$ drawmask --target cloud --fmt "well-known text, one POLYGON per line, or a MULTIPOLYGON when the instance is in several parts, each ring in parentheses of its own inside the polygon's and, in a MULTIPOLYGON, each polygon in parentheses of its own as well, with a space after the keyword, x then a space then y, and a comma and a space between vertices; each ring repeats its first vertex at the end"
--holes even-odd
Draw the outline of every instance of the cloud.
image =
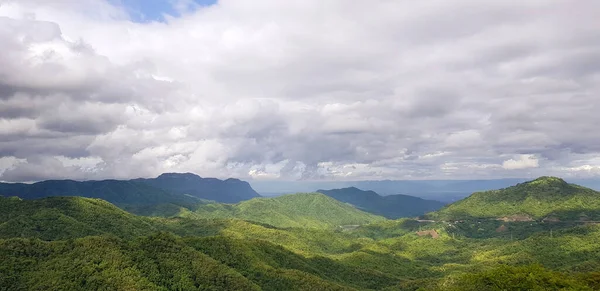
POLYGON ((54 178, 125 178, 156 175, 168 171, 190 171, 205 176, 269 179, 376 179, 483 178, 542 175, 596 175, 595 164, 588 161, 600 158, 600 135, 594 125, 600 123, 600 44, 597 0, 583 0, 575 4, 565 1, 502 1, 483 4, 471 1, 320 1, 224 0, 207 7, 183 5, 179 17, 167 17, 161 22, 135 22, 140 18, 114 1, 26 1, 0 1, 0 158, 3 171, 0 180, 18 181, 54 178))
POLYGON ((520 169, 535 168, 539 167, 539 162, 537 158, 535 156, 531 155, 520 155, 518 159, 511 159, 507 160, 502 163, 502 167, 505 169, 510 170, 520 169))

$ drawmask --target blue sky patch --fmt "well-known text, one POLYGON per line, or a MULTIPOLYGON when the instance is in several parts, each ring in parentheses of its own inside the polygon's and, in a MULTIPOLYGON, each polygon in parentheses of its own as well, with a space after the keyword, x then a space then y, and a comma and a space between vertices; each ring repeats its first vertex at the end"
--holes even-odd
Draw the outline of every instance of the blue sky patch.
MULTIPOLYGON (((163 22, 165 19, 165 14, 177 17, 181 15, 177 8, 177 3, 184 3, 189 1, 173 0, 108 0, 117 5, 123 6, 129 13, 132 20, 138 22, 149 22, 156 21, 163 22)), ((186 6, 187 11, 196 9, 199 7, 204 7, 216 4, 217 0, 191 0, 189 5, 186 6)))

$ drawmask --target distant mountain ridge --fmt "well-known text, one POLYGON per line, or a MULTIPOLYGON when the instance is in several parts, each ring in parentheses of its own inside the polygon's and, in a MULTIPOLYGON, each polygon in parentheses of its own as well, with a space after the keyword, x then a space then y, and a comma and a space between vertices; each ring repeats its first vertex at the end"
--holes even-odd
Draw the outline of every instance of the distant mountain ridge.
POLYGON ((132 180, 139 182, 173 193, 185 195, 190 195, 198 198, 225 203, 235 203, 261 196, 250 186, 248 182, 237 179, 231 178, 225 180, 221 180, 216 178, 204 178, 192 173, 165 173, 155 178, 142 178, 132 180))
POLYGON ((204 200, 232 203, 250 199, 259 196, 250 186, 247 182, 236 179, 221 180, 214 178, 203 178, 191 173, 167 173, 154 178, 147 179, 142 178, 127 180, 76 181, 72 180, 48 180, 31 184, 17 183, 0 183, 0 196, 10 197, 14 196, 24 199, 35 199, 56 196, 77 196, 102 199, 119 206, 171 204, 182 206, 194 205, 204 200))
POLYGON ((600 192, 579 185, 567 183, 561 178, 545 176, 526 182, 502 189, 474 193, 467 198, 451 204, 436 212, 426 215, 435 219, 499 218, 511 219, 512 216, 519 220, 532 219, 539 220, 543 219, 557 221, 565 220, 572 221, 600 220, 600 192))
POLYGON ((197 198, 172 193, 149 185, 141 182, 130 180, 112 180, 90 181, 56 180, 48 180, 30 184, 12 183, 0 183, 0 195, 8 197, 15 196, 25 199, 35 199, 56 196, 78 196, 92 198, 99 198, 120 206, 133 204, 138 205, 147 205, 167 203, 171 203, 181 205, 193 204, 199 201, 197 198))
MULTIPOLYGON (((375 180, 353 181, 251 181, 252 187, 262 194, 272 193, 277 194, 282 194, 314 191, 314 189, 334 189, 354 187, 364 190, 369 190, 377 193, 382 196, 401 194, 448 203, 457 201, 468 196, 474 192, 491 190, 503 188, 527 181, 527 179, 519 178, 507 178, 503 179, 473 180, 375 180)), ((591 184, 590 180, 585 182, 591 184)), ((600 185, 599 181, 596 185, 600 185)))
POLYGON ((352 186, 347 188, 327 190, 317 190, 316 192, 321 193, 340 201, 349 203, 362 210, 371 213, 393 219, 404 217, 411 217, 420 215, 437 210, 446 205, 440 201, 428 200, 412 196, 399 194, 395 195, 382 196, 373 191, 365 191, 352 186))

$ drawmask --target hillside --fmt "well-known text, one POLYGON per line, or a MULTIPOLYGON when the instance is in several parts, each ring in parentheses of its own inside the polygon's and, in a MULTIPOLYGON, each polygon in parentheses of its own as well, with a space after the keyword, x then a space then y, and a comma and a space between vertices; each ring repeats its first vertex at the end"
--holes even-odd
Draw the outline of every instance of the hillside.
POLYGON ((390 219, 395 219, 403 217, 414 217, 429 212, 437 210, 444 206, 444 203, 406 195, 397 195, 381 196, 373 191, 364 191, 354 187, 329 190, 316 190, 321 193, 340 201, 349 203, 362 210, 374 214, 383 216, 390 219))
POLYGON ((182 239, 168 233, 159 233, 130 240, 124 240, 109 236, 92 236, 76 239, 70 242, 60 241, 47 242, 21 239, 0 240, 0 253, 11 260, 0 262, 0 270, 11 270, 0 274, 0 285, 11 289, 32 290, 233 290, 354 290, 377 289, 394 285, 400 279, 391 275, 346 264, 324 257, 308 258, 294 253, 280 246, 264 241, 249 239, 238 239, 225 237, 189 238, 182 239))
POLYGON ((107 288, 122 290, 194 290, 199 286, 211 290, 348 290, 386 287, 394 284, 399 279, 392 275, 341 263, 325 257, 307 258, 268 241, 273 238, 277 242, 312 253, 319 251, 325 241, 331 244, 330 232, 312 231, 310 240, 304 231, 287 231, 236 220, 199 220, 148 218, 132 215, 103 200, 77 197, 53 197, 34 200, 23 200, 13 197, 0 199, 0 257, 0 286, 15 289, 85 290, 107 288), (185 240, 163 230, 187 235, 185 240))
POLYGON ((144 179, 136 179, 132 181, 140 182, 173 193, 189 195, 199 198, 209 200, 225 203, 234 203, 255 198, 260 196, 247 182, 231 178, 224 180, 213 178, 203 178, 197 175, 190 173, 164 173, 156 178, 144 179))
POLYGON ((257 198, 235 204, 201 204, 193 211, 183 211, 178 216, 197 218, 234 218, 264 223, 278 227, 330 228, 345 225, 357 225, 384 220, 383 217, 364 212, 351 206, 319 193, 302 193, 279 196, 274 198, 257 198))
MULTIPOLYGON (((21 200, 17 198, 0 198, 0 233, 0 286, 9 290, 94 290, 99 289, 132 290, 414 290, 490 290, 527 289, 536 286, 544 290, 591 290, 599 288, 600 248, 597 243, 600 233, 599 225, 561 226, 545 223, 543 227, 522 229, 524 235, 512 235, 523 223, 501 221, 512 234, 495 235, 496 225, 475 224, 471 230, 479 234, 471 237, 467 228, 456 229, 445 223, 430 223, 407 219, 385 220, 345 230, 310 228, 280 228, 234 219, 217 219, 141 217, 129 214, 105 201, 78 197, 54 197, 35 200, 21 200), (421 233, 436 233, 435 238, 421 233)), ((316 212, 327 211, 314 204, 332 208, 331 201, 351 207, 320 194, 296 194, 282 197, 288 200, 280 203, 296 202, 316 212)), ((287 208, 272 206, 280 212, 287 208)), ((313 214, 324 220, 328 216, 313 214)))
POLYGON ((479 218, 500 218, 524 220, 531 219, 539 220, 543 219, 576 221, 583 220, 600 220, 600 192, 574 184, 570 184, 559 178, 553 177, 541 177, 531 181, 518 184, 514 186, 498 190, 478 192, 458 202, 451 204, 437 212, 429 214, 430 218, 447 220, 454 219, 479 218))
POLYGON ((12 259, 2 262, 0 269, 11 270, 0 276, 0 285, 11 290, 198 290, 198 286, 204 285, 204 290, 261 290, 258 286, 230 268, 221 264, 208 256, 183 244, 170 235, 159 234, 127 241, 109 236, 90 236, 67 242, 63 241, 47 242, 20 239, 0 240, 0 253, 12 259))
POLYGON ((30 237, 51 240, 72 238, 104 234, 108 233, 122 237, 133 237, 157 230, 148 219, 130 214, 103 200, 97 199, 77 197, 54 197, 32 200, 24 200, 15 197, 7 198, 0 197, 0 238, 23 237, 30 237))
POLYGON ((198 202, 197 198, 169 192, 149 185, 144 183, 133 181, 112 180, 92 181, 56 180, 48 180, 31 184, 15 183, 0 183, 0 196, 10 197, 15 196, 25 199, 34 199, 55 196, 76 196, 92 198, 99 198, 120 206, 129 205, 148 205, 170 203, 181 205, 193 204, 198 202))

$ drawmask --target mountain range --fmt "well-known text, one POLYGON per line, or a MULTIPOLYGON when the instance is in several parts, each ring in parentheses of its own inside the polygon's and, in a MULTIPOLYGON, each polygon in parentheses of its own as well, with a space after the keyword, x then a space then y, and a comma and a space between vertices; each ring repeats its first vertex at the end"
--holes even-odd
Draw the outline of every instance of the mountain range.
POLYGON ((100 198, 120 206, 131 206, 167 204, 182 205, 192 205, 204 200, 212 200, 220 202, 233 203, 259 196, 248 183, 237 179, 220 180, 215 178, 205 178, 189 173, 165 173, 156 178, 146 179, 90 181, 54 180, 43 181, 31 184, 17 183, 0 183, 0 196, 15 196, 25 199, 34 199, 53 196, 77 196, 93 198, 100 198))
MULTIPOLYGON (((213 178, 204 178, 191 173, 164 173, 155 178, 141 178, 129 180, 112 180, 90 181, 56 180, 43 181, 31 184, 17 183, 0 183, 0 196, 15 196, 24 199, 33 199, 57 196, 76 196, 103 199, 133 213, 144 215, 175 216, 185 213, 216 207, 212 202, 225 203, 237 203, 261 197, 247 182, 232 178, 224 180, 213 178), (212 206, 201 206, 209 202, 212 206)), ((362 191, 353 187, 340 189, 318 191, 337 200, 348 203, 364 211, 389 218, 410 217, 424 214, 442 207, 443 203, 405 195, 395 195, 381 196, 371 191, 362 191)), ((248 204, 258 205, 257 201, 264 203, 271 200, 257 200, 238 206, 245 209, 248 204)), ((235 215, 229 212, 229 216, 245 216, 247 212, 236 211, 235 215)), ((217 213, 224 215, 225 211, 218 212, 210 211, 211 216, 217 213)), ((252 214, 247 218, 254 218, 258 215, 252 214)), ((219 206, 226 210, 230 206, 219 206)), ((298 199, 298 203, 303 203, 302 199, 298 199)), ((337 210, 337 206, 331 208, 337 210)), ((295 225, 289 223, 283 225, 295 225)), ((265 215, 271 217, 275 215, 265 215)))
MULTIPOLYGON (((0 197, 0 289, 15 290, 373 290, 600 290, 600 226, 593 221, 600 211, 598 192, 549 176, 498 190, 479 192, 428 214, 431 220, 400 219, 392 220, 362 211, 347 203, 316 193, 306 193, 270 198, 255 198, 234 204, 203 202, 182 206, 171 204, 145 205, 160 214, 163 209, 177 210, 176 215, 165 217, 134 215, 102 199, 69 196, 28 199, 0 197), (527 222, 510 218, 527 218, 527 222)), ((356 197, 375 197, 367 191, 354 190, 356 197)), ((340 189, 337 194, 350 190, 340 189)))
POLYGON ((440 201, 427 200, 412 196, 398 194, 396 195, 381 196, 373 191, 363 191, 353 186, 348 188, 325 190, 317 190, 317 192, 322 193, 337 200, 351 204, 361 210, 371 213, 383 216, 390 219, 396 219, 402 217, 413 217, 437 210, 446 205, 440 201))
MULTIPOLYGON (((600 252, 600 227, 592 223, 576 222, 566 225, 548 221, 497 221, 498 216, 526 213, 537 220, 565 210, 586 211, 591 219, 598 208, 596 192, 549 176, 500 190, 481 192, 429 214, 464 219, 462 224, 444 221, 390 220, 367 213, 323 194, 309 193, 269 198, 255 198, 235 204, 206 202, 178 208, 188 212, 174 217, 149 217, 133 215, 103 200, 83 197, 51 197, 35 199, 0 198, 0 287, 10 290, 352 290, 557 290, 595 290, 599 288, 600 252)), ((362 191, 356 197, 370 196, 362 191)))
MULTIPOLYGON (((268 196, 286 193, 291 193, 312 191, 315 189, 330 189, 356 187, 360 189, 373 191, 383 196, 400 194, 418 197, 425 199, 440 201, 448 203, 459 200, 468 196, 473 192, 484 191, 502 188, 526 181, 528 179, 516 178, 510 179, 467 180, 377 180, 353 181, 251 181, 252 185, 258 192, 268 196)), ((581 181, 585 183, 589 183, 589 181, 581 181)))
POLYGON ((172 203, 182 205, 197 203, 199 201, 196 197, 177 194, 154 187, 142 182, 129 180, 76 181, 70 180, 48 180, 31 184, 15 183, 0 183, 0 195, 5 196, 16 196, 25 199, 35 199, 54 196, 76 196, 103 199, 117 205, 127 205, 132 204, 141 205, 145 205, 165 203, 172 203))

